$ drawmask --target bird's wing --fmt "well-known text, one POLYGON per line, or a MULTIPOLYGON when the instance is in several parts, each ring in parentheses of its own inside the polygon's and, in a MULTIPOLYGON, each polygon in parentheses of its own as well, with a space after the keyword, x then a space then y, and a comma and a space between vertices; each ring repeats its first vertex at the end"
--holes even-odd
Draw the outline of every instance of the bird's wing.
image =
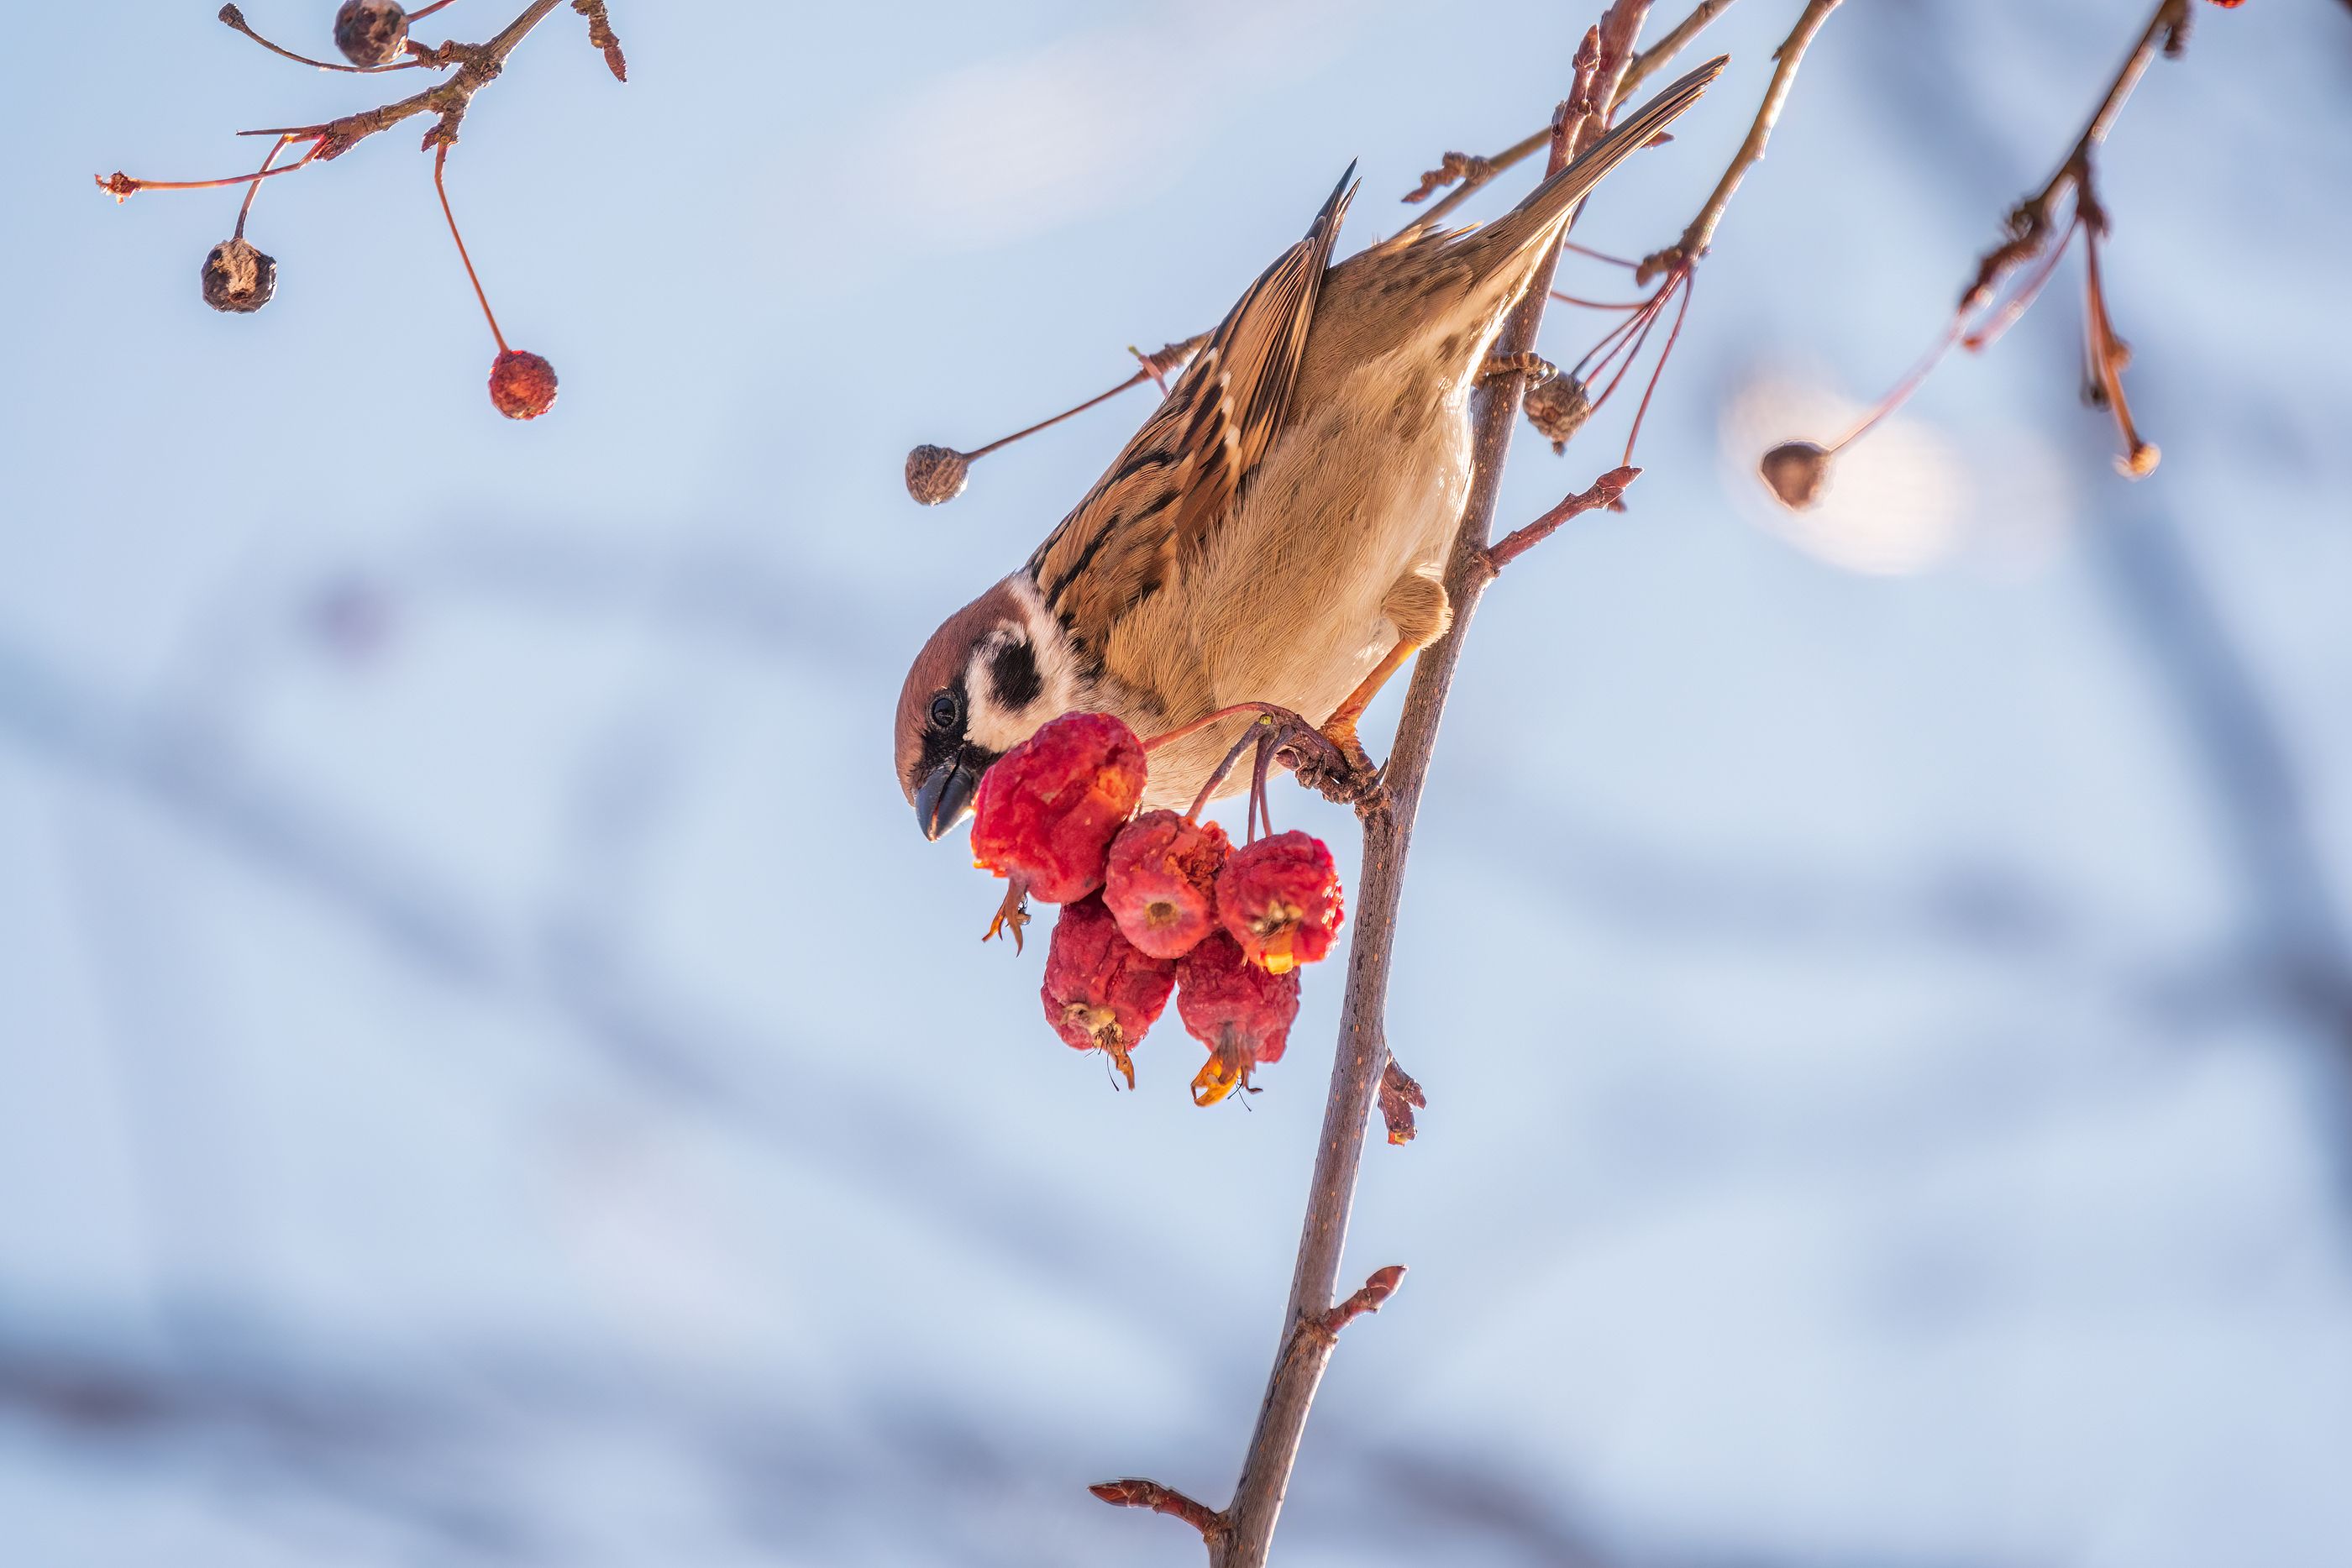
POLYGON ((1104 476, 1033 555, 1028 569, 1046 602, 1076 641, 1099 658, 1118 621, 1163 588, 1225 517, 1279 428, 1304 350, 1318 292, 1351 192, 1352 164, 1307 232, 1252 284, 1104 476))

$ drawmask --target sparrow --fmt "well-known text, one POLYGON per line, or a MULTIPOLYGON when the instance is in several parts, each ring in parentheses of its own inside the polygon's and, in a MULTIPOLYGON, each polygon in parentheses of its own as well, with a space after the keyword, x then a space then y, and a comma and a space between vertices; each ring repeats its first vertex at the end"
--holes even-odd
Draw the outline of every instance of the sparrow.
MULTIPOLYGON (((1465 507, 1472 468, 1468 404, 1496 336, 1585 193, 1690 107, 1725 65, 1720 57, 1676 81, 1493 223, 1444 233, 1413 228, 1333 266, 1330 258, 1352 191, 1352 165, 1301 237, 1249 287, 1103 476, 1020 568, 946 619, 913 662, 896 710, 896 768, 926 836, 937 840, 969 810, 982 774, 1004 752, 1066 711, 1107 711, 1149 739, 1241 702, 1268 702, 1297 712, 1352 750, 1355 724, 1383 682, 1451 625, 1442 573, 1465 507)), ((1143 804, 1187 808, 1250 719, 1243 714, 1156 748, 1143 804)))

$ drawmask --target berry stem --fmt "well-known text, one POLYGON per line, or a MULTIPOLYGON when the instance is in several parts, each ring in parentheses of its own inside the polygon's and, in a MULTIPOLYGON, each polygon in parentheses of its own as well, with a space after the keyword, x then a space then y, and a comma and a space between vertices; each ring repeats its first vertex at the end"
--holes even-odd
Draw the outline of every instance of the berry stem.
POLYGON ((1695 272, 1685 264, 1680 278, 1681 298, 1675 319, 1650 377, 1632 423, 1622 461, 1623 465, 1631 466, 1640 430, 1664 369, 1671 356, 1686 316, 1695 285, 1695 272))
POLYGON ((1601 310, 1629 311, 1641 308, 1649 301, 1642 300, 1624 302, 1601 302, 1572 296, 1554 288, 1549 296, 1552 300, 1578 307, 1601 310))
POLYGON ((1638 262, 1601 251, 1565 238, 1559 243, 1561 249, 1628 270, 1635 270, 1640 266, 1638 262))
MULTIPOLYGON (((232 238, 243 238, 247 218, 258 190, 258 175, 254 182, 248 184, 233 233, 232 238)), ((267 173, 277 158, 292 141, 291 137, 281 137, 265 158, 259 173, 267 173)))
POLYGON ((1984 322, 1960 340, 1970 352, 1979 352, 1992 345, 2028 310, 2052 277, 2082 223, 2079 210, 2055 245, 2049 247, 2032 272, 2018 287, 2008 301, 1987 317, 1984 322))
MULTIPOLYGON (((361 67, 320 60, 296 53, 273 42, 251 27, 236 6, 232 5, 223 7, 218 19, 232 29, 247 37, 264 48, 287 59, 320 69, 354 74, 377 74, 416 68, 425 62, 414 58, 379 66, 361 67)), ((425 12, 410 13, 411 20, 425 12)), ((436 5, 426 9, 438 9, 436 5)))
POLYGON ((961 455, 973 460, 1072 417, 1149 380, 1159 382, 1166 367, 1163 362, 1188 356, 1208 336, 1204 333, 1178 344, 1172 344, 1152 355, 1137 354, 1142 365, 1135 374, 1109 389, 1055 415, 961 455))
MULTIPOLYGON (((1863 436, 1881 421, 1903 406, 1944 358, 1953 345, 1960 340, 1965 315, 1956 314, 1943 335, 1902 379, 1857 423, 1825 449, 1824 457, 1833 455, 1863 436)), ((2021 303, 2013 300, 2020 312, 2032 298, 2029 293, 2021 303)), ((2038 291, 2040 279, 2031 286, 2038 291)))
POLYGON ((470 281, 501 353, 509 351, 478 277, 457 225, 446 190, 445 171, 449 144, 444 141, 437 147, 435 163, 435 183, 444 214, 470 281))
MULTIPOLYGON (((314 144, 311 154, 294 164, 267 167, 256 172, 201 181, 158 181, 135 178, 119 172, 113 176, 96 176, 96 183, 121 202, 132 194, 152 191, 214 189, 257 182, 262 179, 296 172, 306 165, 317 150, 314 144)), ((297 133, 289 133, 287 139, 299 139, 297 133)))
POLYGON ((1271 719, 1285 720, 1298 718, 1288 710, 1265 702, 1249 701, 1221 707, 1176 727, 1146 739, 1143 743, 1147 754, 1166 745, 1183 739, 1224 719, 1244 714, 1255 714, 1271 719))
MULTIPOLYGON (((1246 748, 1265 739, 1271 733, 1270 727, 1276 721, 1269 716, 1262 715, 1234 744, 1205 781, 1185 816, 1186 822, 1194 822, 1246 748)), ((1254 795, 1245 837, 1254 831, 1255 821, 1255 800, 1254 795)))

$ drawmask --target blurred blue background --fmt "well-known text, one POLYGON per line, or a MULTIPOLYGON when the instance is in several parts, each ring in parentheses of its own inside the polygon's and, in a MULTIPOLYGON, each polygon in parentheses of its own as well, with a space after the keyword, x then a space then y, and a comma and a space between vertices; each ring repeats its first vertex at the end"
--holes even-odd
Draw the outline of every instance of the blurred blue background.
MULTIPOLYGON (((17 6, 9 17, 0 346, 0 1557, 24 1565, 1192 1563, 1184 1530, 1094 1503, 1082 1483, 1128 1472, 1225 1497, 1276 1339, 1343 968, 1313 973, 1292 1050, 1247 1111, 1188 1104, 1197 1051, 1171 1026, 1142 1049, 1133 1096, 1044 1029, 1030 956, 974 942, 996 894, 954 849, 924 844, 889 775, 887 725, 906 660, 941 614, 1022 558, 1144 415, 1139 392, 984 463, 954 507, 918 509, 898 477, 911 444, 976 444, 1108 385, 1146 349, 1207 326, 1360 157, 1349 248, 1402 223, 1393 200, 1447 148, 1493 151, 1543 121, 1591 9, 1549 0, 614 5, 635 78, 616 88, 566 9, 530 39, 467 120, 451 192, 509 338, 560 367, 561 405, 528 427, 488 407, 488 343, 407 128, 265 189, 249 232, 281 265, 277 302, 252 319, 202 308, 197 266, 234 221, 235 192, 105 199, 89 176, 229 173, 259 152, 233 129, 321 118, 392 94, 268 58, 191 1, 17 6)), ((2188 58, 2155 66, 2103 162, 2111 287, 2158 475, 2118 480, 2110 426, 2078 405, 2079 261, 1991 355, 1953 361, 1801 518, 1769 510, 1749 464, 1774 439, 1828 434, 1926 345, 2007 205, 2046 176, 2145 18, 2148 0, 1877 0, 1831 18, 1765 162, 1731 208, 1643 436, 1631 512, 1586 517, 1508 574, 1477 622, 1417 840, 1392 1030, 1432 1100, 1418 1144, 1370 1150, 1348 1271, 1412 1264, 1399 1300, 1351 1333, 1323 1390, 1283 1524, 1287 1563, 2132 1565, 2352 1563, 2352 574, 2342 259, 2352 246, 2352 16, 2332 5, 2200 5, 2188 58)), ((1795 0, 1745 0, 1704 37, 1734 72, 1585 214, 1587 242, 1638 255, 1682 228, 1745 129, 1795 0)), ((1517 522, 1616 462, 1630 398, 1558 458, 1522 435, 1502 511, 1517 522)), ((249 0, 262 32, 322 48, 329 0, 249 0)), ((424 36, 486 37, 513 5, 459 0, 424 36)), ((1287 789, 1275 814, 1351 846, 1351 823, 1287 789)), ((1572 361, 1604 319, 1555 308, 1545 347, 1572 361)), ((1622 298, 1622 276, 1575 261, 1562 287, 1622 298)))

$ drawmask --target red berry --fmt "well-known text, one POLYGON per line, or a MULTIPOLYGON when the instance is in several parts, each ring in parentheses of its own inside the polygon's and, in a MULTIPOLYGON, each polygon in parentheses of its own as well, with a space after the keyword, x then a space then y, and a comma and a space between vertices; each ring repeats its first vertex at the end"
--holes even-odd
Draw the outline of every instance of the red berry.
POLYGON ((1108 860, 1104 900, 1129 941, 1150 956, 1171 959, 1181 957, 1215 928, 1213 893, 1215 880, 1230 852, 1229 841, 1218 823, 1192 823, 1173 810, 1159 810, 1137 817, 1113 841, 1108 860))
POLYGON ((1209 1048, 1212 1055, 1192 1084, 1195 1104, 1207 1105, 1222 1100, 1237 1085, 1247 1090, 1254 1067, 1280 1059, 1299 1005, 1300 985, 1297 973, 1273 974, 1248 960, 1238 943, 1221 931, 1203 940, 1176 965, 1179 1014, 1188 1033, 1209 1048))
POLYGON ((495 361, 488 383, 491 400, 500 413, 510 419, 530 420, 547 413, 557 399, 557 375, 549 361, 531 352, 509 350, 501 351, 495 361))
POLYGON ((390 65, 401 56, 407 38, 407 17, 403 6, 389 0, 344 0, 335 17, 333 35, 337 46, 352 66, 365 68, 390 65))
POLYGON ((216 310, 232 313, 249 313, 261 309, 273 297, 276 279, 276 261, 241 237, 235 237, 212 247, 201 270, 201 291, 205 303, 216 310))
POLYGON ((1072 713, 1055 719, 1006 753, 984 772, 975 796, 971 849, 978 864, 1024 883, 1029 893, 1044 902, 1068 904, 1103 886, 1107 851, 1139 800, 1148 766, 1141 743, 1124 723, 1106 714, 1072 713))
POLYGON ((1220 920, 1249 958, 1275 975, 1285 974, 1297 963, 1315 962, 1326 957, 1344 915, 1342 890, 1332 855, 1319 840, 1296 830, 1261 839, 1234 851, 1216 882, 1216 900, 1220 920))
POLYGON ((1104 1051, 1132 1089, 1135 1075, 1129 1054, 1164 1009, 1176 978, 1173 964, 1140 952, 1124 937, 1100 898, 1089 897, 1064 907, 1053 933, 1041 992, 1046 1019, 1073 1049, 1104 1051))

